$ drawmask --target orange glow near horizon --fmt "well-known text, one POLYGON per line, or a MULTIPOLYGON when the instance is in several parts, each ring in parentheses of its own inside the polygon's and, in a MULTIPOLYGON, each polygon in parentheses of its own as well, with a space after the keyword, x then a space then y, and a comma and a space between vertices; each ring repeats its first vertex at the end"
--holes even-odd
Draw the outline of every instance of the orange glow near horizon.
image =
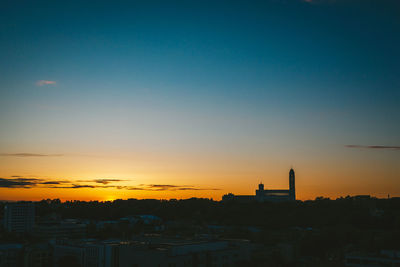
MULTIPOLYGON (((141 153, 141 158, 127 154, 118 154, 107 156, 66 155, 54 157, 0 157, 0 175, 3 184, 0 188, 1 200, 40 200, 44 199, 79 200, 93 200, 104 201, 133 198, 140 199, 185 199, 193 197, 220 200, 224 194, 231 193, 238 195, 254 195, 260 181, 264 183, 266 189, 288 189, 288 176, 291 163, 271 157, 241 156, 233 154, 213 154, 175 153, 168 154, 160 153, 141 153), (14 179, 38 179, 39 183, 27 186, 29 188, 7 188, 6 182, 19 181, 14 179), (75 187, 73 188, 49 188, 51 187, 75 187)), ((334 198, 344 196, 366 194, 380 198, 399 196, 399 182, 397 175, 399 167, 382 153, 378 157, 364 158, 343 158, 330 156, 325 158, 299 156, 293 167, 296 174, 296 198, 300 200, 314 199, 319 196, 334 198), (384 176, 385 180, 375 179, 384 176)))
MULTIPOLYGON (((187 199, 192 197, 203 198, 211 198, 215 200, 221 200, 222 196, 227 193, 233 193, 236 195, 254 195, 260 180, 264 183, 266 189, 288 189, 288 180, 282 173, 277 179, 255 178, 262 176, 256 175, 252 179, 240 178, 239 175, 222 177, 218 180, 214 180, 213 187, 204 182, 212 180, 212 178, 202 179, 194 177, 192 181, 179 179, 174 180, 167 177, 163 179, 155 177, 149 181, 165 181, 157 184, 176 185, 178 181, 183 187, 192 186, 194 190, 175 190, 174 188, 163 190, 136 190, 118 189, 114 187, 108 188, 76 188, 72 189, 58 188, 42 188, 38 186, 30 188, 0 188, 1 200, 27 200, 38 201, 44 199, 61 199, 62 201, 73 200, 78 200, 89 201, 93 200, 102 201, 112 201, 116 199, 127 199, 131 198, 142 199, 187 199), (195 184, 193 181, 200 181, 204 183, 201 184, 195 184)), ((296 198, 299 200, 305 200, 314 199, 319 196, 334 198, 350 195, 368 194, 380 198, 385 198, 389 194, 392 196, 400 196, 392 187, 387 187, 376 185, 372 191, 371 185, 357 186, 353 184, 345 185, 344 184, 332 185, 328 183, 313 184, 312 181, 316 181, 319 179, 307 177, 307 179, 296 173, 296 198)), ((121 178, 122 182, 115 182, 114 185, 121 185, 134 187, 143 186, 143 184, 134 184, 121 178)), ((82 178, 75 178, 70 184, 78 184, 88 179, 82 178)), ((96 186, 93 182, 88 184, 96 186)))
MULTIPOLYGON (((126 190, 115 190, 78 189, 49 190, 27 189, 1 189, 0 191, 2 197, 1 201, 39 201, 45 199, 59 199, 62 201, 71 201, 75 200, 88 201, 113 201, 117 199, 128 199, 132 198, 137 199, 163 199, 167 200, 172 199, 186 199, 194 197, 197 198, 209 198, 215 200, 221 200, 222 196, 228 192, 232 192, 237 195, 255 195, 255 189, 252 191, 244 191, 224 190, 213 192, 192 192, 180 193, 171 192, 155 193, 151 191, 143 192, 137 192, 133 193, 126 190)), ((369 194, 372 196, 380 198, 386 198, 388 193, 375 194, 372 192, 358 192, 350 191, 343 194, 320 194, 312 192, 296 193, 296 199, 304 201, 307 200, 312 200, 319 196, 328 197, 332 199, 349 195, 369 194)), ((399 194, 388 194, 393 197, 399 196, 399 194)))

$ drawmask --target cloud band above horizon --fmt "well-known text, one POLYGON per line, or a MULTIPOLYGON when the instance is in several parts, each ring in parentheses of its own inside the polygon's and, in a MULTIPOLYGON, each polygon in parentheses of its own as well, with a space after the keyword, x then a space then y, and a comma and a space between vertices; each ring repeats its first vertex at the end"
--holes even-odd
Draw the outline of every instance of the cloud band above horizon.
POLYGON ((182 191, 191 190, 195 191, 202 190, 221 190, 216 188, 202 188, 196 187, 192 185, 148 184, 141 184, 137 186, 119 185, 111 184, 109 183, 126 181, 127 180, 113 179, 104 179, 82 180, 75 181, 63 180, 51 180, 40 178, 24 178, 16 175, 11 178, 0 178, 0 188, 15 188, 26 189, 35 188, 68 189, 91 188, 112 188, 122 190, 127 190, 154 191, 182 191))

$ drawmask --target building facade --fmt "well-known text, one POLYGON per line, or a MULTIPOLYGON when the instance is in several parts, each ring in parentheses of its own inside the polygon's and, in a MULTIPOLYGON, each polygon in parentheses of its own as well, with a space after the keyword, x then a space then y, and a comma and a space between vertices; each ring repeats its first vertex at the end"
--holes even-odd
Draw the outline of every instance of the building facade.
POLYGON ((33 230, 35 218, 35 208, 33 202, 18 202, 14 203, 7 203, 4 210, 4 226, 6 230, 10 232, 21 233, 31 232, 33 230))

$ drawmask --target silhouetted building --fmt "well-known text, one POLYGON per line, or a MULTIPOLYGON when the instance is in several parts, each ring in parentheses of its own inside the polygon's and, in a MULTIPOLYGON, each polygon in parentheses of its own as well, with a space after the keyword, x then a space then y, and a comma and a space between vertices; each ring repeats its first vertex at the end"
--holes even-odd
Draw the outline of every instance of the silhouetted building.
POLYGON ((33 202, 19 202, 15 203, 7 203, 4 210, 4 226, 7 231, 12 232, 20 233, 31 232, 34 226, 35 214, 35 208, 33 202))
POLYGON ((234 200, 242 202, 249 202, 255 200, 261 202, 269 201, 273 202, 290 201, 296 201, 295 190, 295 173, 293 169, 290 169, 289 176, 289 189, 265 190, 264 188, 264 184, 260 183, 255 195, 256 196, 242 195, 235 195, 231 193, 224 195, 222 199, 225 201, 234 200))

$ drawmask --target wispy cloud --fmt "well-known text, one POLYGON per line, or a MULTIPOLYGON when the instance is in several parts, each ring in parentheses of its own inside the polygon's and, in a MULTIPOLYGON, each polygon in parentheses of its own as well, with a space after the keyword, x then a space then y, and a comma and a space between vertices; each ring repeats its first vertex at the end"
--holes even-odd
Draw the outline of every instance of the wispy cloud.
POLYGON ((63 156, 63 154, 47 154, 29 153, 0 153, 0 156, 18 157, 56 157, 63 156))
POLYGON ((116 189, 125 190, 140 191, 144 190, 146 189, 142 187, 128 186, 116 186, 116 189))
POLYGON ((70 187, 68 188, 76 188, 74 189, 79 188, 94 188, 97 186, 91 185, 86 185, 74 184, 70 187))
POLYGON ((147 185, 140 185, 143 186, 148 189, 158 190, 162 191, 163 190, 173 190, 180 187, 181 186, 176 185, 164 184, 151 184, 147 185))
POLYGON ((118 182, 125 181, 127 180, 114 179, 106 178, 104 179, 100 179, 84 180, 77 180, 76 182, 91 183, 104 184, 104 185, 114 182, 118 182))
POLYGON ((56 81, 46 80, 40 80, 36 82, 36 85, 39 86, 51 85, 55 85, 56 83, 56 81))
POLYGON ((203 190, 219 190, 221 189, 209 188, 204 188, 188 187, 180 187, 175 190, 183 191, 190 190, 194 191, 203 190))
POLYGON ((68 181, 65 181, 66 180, 62 181, 45 181, 40 184, 47 185, 54 185, 67 184, 72 182, 68 181))
POLYGON ((147 184, 143 184, 139 185, 143 190, 152 191, 171 191, 190 190, 194 190, 192 191, 201 190, 219 190, 221 189, 211 188, 201 188, 190 185, 181 185, 161 184, 151 184, 145 185, 147 184))
POLYGON ((93 182, 101 184, 108 184, 112 182, 120 182, 125 180, 115 179, 97 179, 93 181, 93 182))
POLYGON ((217 188, 201 188, 189 185, 181 185, 161 184, 141 184, 137 186, 112 185, 108 185, 98 186, 98 185, 95 187, 109 188, 113 188, 122 190, 139 191, 183 191, 190 190, 194 191, 203 190, 221 190, 217 188))
POLYGON ((371 145, 366 146, 362 145, 345 145, 345 147, 350 148, 370 149, 387 150, 400 150, 400 146, 389 146, 371 145))

